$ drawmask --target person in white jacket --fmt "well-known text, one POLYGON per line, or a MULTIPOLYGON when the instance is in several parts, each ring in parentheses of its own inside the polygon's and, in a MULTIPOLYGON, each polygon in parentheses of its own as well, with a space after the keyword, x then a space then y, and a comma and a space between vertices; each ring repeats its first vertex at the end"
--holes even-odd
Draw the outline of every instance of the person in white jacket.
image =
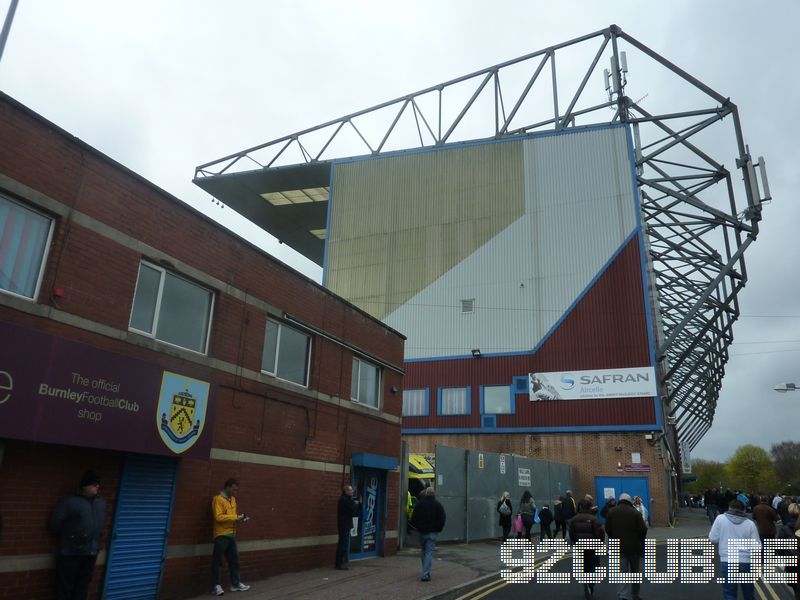
POLYGON ((730 501, 728 511, 718 516, 713 523, 709 536, 710 541, 719 546, 721 576, 726 578, 726 582, 722 584, 723 590, 723 596, 725 600, 737 600, 738 586, 742 587, 743 596, 745 600, 754 600, 755 588, 754 583, 731 583, 727 581, 729 562, 738 562, 740 572, 746 572, 750 570, 750 550, 738 550, 738 556, 729 555, 729 540, 753 540, 753 547, 760 548, 760 538, 754 522, 747 517, 744 505, 738 499, 730 501))
POLYGON ((635 496, 633 502, 634 507, 640 512, 645 523, 649 525, 648 511, 643 502, 641 496, 635 496))

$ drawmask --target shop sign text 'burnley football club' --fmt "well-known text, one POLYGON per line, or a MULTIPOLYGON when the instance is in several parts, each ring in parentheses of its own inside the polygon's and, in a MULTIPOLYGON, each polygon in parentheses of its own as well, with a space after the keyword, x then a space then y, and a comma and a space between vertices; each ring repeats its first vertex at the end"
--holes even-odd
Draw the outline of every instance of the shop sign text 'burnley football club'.
POLYGON ((0 322, 0 339, 14 341, 0 346, 0 437, 153 454, 190 456, 194 458, 208 458, 210 453, 214 395, 216 387, 208 371, 190 366, 179 369, 166 369, 161 365, 93 347, 86 344, 5 322, 0 322))

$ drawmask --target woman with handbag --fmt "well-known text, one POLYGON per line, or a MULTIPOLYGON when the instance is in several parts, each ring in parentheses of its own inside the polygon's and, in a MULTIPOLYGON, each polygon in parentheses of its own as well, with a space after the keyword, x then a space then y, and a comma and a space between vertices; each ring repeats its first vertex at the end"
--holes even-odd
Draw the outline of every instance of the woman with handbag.
POLYGON ((499 514, 499 524, 502 529, 503 535, 503 543, 509 538, 512 522, 512 512, 513 514, 512 504, 510 500, 510 494, 508 491, 504 491, 497 505, 497 511, 499 514))
POLYGON ((531 539, 531 529, 534 524, 534 516, 536 513, 536 506, 531 493, 527 489, 523 494, 519 506, 519 513, 521 516, 525 531, 524 533, 524 537, 529 540, 531 539))

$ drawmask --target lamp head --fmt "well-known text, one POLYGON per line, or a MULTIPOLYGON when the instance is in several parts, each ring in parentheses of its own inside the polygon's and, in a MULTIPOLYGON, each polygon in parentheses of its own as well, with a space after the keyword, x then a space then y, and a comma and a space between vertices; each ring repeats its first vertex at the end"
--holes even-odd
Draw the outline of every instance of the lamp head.
POLYGON ((793 383, 780 383, 774 387, 774 390, 781 393, 785 393, 789 391, 797 391, 798 389, 797 384, 793 383))

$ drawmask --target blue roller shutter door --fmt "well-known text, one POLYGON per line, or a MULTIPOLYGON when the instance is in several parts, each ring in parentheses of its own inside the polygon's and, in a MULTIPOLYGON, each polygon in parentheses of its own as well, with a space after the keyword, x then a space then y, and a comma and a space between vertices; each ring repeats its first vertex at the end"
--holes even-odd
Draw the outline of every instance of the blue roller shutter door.
POLYGON ((178 463, 176 458, 136 455, 128 455, 124 466, 117 503, 104 587, 103 596, 106 600, 134 599, 141 600, 158 598, 163 564, 165 558, 178 463))

